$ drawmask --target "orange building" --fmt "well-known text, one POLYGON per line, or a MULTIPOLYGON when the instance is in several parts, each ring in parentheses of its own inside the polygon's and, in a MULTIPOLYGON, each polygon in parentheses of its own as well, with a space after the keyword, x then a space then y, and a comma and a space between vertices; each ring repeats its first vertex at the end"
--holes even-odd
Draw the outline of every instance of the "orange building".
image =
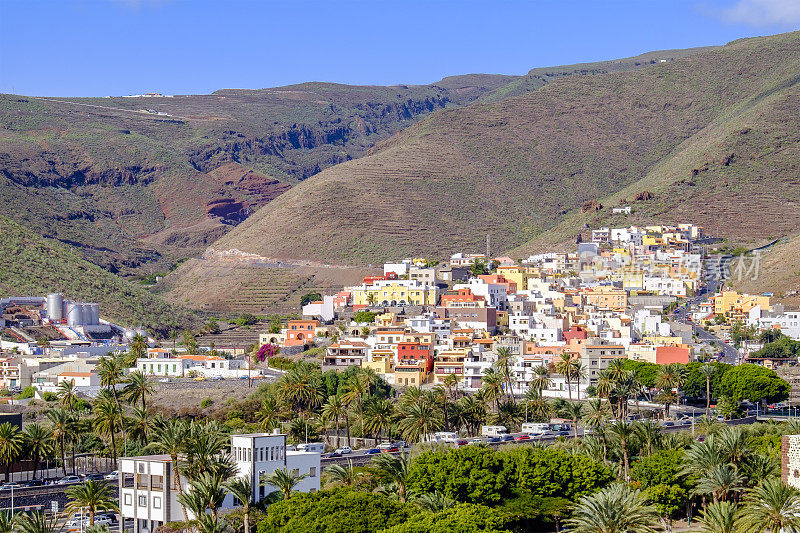
POLYGON ((297 346, 301 346, 306 344, 312 340, 315 335, 317 329, 320 325, 319 321, 315 320, 289 320, 286 331, 286 339, 284 343, 285 347, 297 346))

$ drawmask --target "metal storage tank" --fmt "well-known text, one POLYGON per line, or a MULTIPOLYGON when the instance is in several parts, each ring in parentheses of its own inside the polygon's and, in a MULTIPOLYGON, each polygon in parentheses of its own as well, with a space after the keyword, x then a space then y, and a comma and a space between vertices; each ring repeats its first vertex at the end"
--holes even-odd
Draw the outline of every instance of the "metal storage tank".
POLYGON ((100 325, 99 316, 99 304, 95 303, 90 303, 88 304, 90 319, 87 323, 89 325, 100 325))
POLYGON ((52 293, 47 295, 46 304, 47 315, 50 320, 55 321, 61 321, 63 318, 63 310, 64 308, 63 295, 59 293, 52 293))
POLYGON ((79 326, 83 325, 82 307, 79 303, 70 302, 67 306, 67 325, 72 327, 73 326, 79 326))

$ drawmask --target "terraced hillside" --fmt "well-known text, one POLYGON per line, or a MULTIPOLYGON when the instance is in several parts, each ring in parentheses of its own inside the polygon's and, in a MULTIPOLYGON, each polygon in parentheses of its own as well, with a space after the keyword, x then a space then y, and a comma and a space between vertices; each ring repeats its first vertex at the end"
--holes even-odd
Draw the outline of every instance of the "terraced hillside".
POLYGON ((315 266, 276 265, 259 261, 228 259, 201 259, 189 259, 159 284, 157 291, 167 299, 181 305, 208 311, 238 313, 247 312, 260 315, 273 314, 289 314, 299 312, 301 297, 310 292, 318 292, 322 294, 333 294, 341 290, 342 286, 357 284, 364 276, 377 273, 376 269, 315 266))
POLYGON ((180 329, 193 326, 198 321, 195 315, 184 308, 166 303, 162 298, 155 296, 142 287, 122 279, 83 259, 70 247, 58 241, 41 237, 5 217, 0 216, 0 296, 33 295, 42 295, 52 292, 62 292, 68 298, 80 301, 93 301, 99 303, 102 317, 132 327, 147 326, 162 335, 173 329, 180 329))
POLYGON ((655 199, 636 205, 642 219, 662 217, 703 223, 716 233, 746 239, 784 233, 798 226, 798 129, 797 93, 800 76, 800 32, 742 40, 680 60, 654 64, 636 71, 562 78, 532 93, 494 103, 438 112, 376 146, 371 155, 327 169, 280 196, 214 244, 215 250, 233 248, 272 258, 305 258, 354 264, 373 263, 385 259, 424 254, 440 258, 456 250, 482 250, 488 232, 495 250, 515 249, 520 254, 540 243, 574 239, 585 223, 609 221, 610 201, 633 201, 640 192, 655 191, 655 199))

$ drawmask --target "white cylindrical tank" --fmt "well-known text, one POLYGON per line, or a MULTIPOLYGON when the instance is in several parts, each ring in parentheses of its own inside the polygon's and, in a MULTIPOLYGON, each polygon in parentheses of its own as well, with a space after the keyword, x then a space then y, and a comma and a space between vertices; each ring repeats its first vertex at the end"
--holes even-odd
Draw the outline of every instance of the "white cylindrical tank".
POLYGON ((60 293, 52 293, 47 295, 46 304, 47 315, 50 320, 56 322, 63 320, 63 295, 60 293))
POLYGON ((79 303, 70 302, 67 306, 67 325, 72 327, 73 326, 79 326, 83 325, 82 307, 79 303))
POLYGON ((89 325, 99 325, 100 321, 99 316, 99 304, 95 303, 90 303, 86 305, 88 305, 89 311, 89 316, 90 320, 86 323, 89 325))

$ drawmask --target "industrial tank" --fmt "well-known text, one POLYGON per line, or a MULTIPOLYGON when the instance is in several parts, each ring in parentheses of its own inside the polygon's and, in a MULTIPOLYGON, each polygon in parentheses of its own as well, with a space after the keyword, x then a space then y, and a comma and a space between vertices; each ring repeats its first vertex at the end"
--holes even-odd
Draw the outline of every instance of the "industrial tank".
POLYGON ((74 302, 67 303, 67 325, 71 327, 83 325, 83 314, 82 305, 74 302))
POLYGON ((47 317, 52 321, 57 322, 61 321, 64 317, 64 308, 63 295, 59 293, 52 293, 47 295, 46 302, 47 317))
POLYGON ((99 310, 99 304, 95 303, 89 303, 87 305, 89 309, 89 321, 86 323, 89 325, 100 325, 99 310))

